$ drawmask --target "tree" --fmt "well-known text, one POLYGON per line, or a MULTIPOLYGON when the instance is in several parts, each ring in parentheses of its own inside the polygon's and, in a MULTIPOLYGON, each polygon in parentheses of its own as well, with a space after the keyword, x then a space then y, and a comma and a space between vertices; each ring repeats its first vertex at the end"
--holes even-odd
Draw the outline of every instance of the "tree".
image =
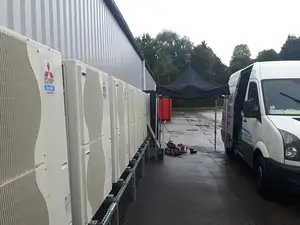
POLYGON ((155 59, 156 59, 157 55, 156 56, 157 50, 157 44, 155 40, 147 33, 145 34, 143 34, 143 35, 136 38, 136 41, 140 49, 147 61, 150 67, 153 68, 155 59))
POLYGON ((300 60, 300 37, 296 37, 296 36, 289 35, 286 41, 283 45, 281 49, 280 55, 280 59, 283 60, 300 60))
POLYGON ((224 84, 228 83, 228 80, 230 76, 230 71, 228 67, 224 64, 221 61, 219 57, 216 57, 213 69, 214 73, 214 76, 213 81, 215 81, 217 83, 224 84))
POLYGON ((214 55, 210 48, 208 48, 206 43, 204 42, 200 43, 202 44, 196 46, 192 51, 190 63, 193 68, 197 71, 199 75, 204 76, 205 79, 207 80, 211 80, 211 78, 213 75, 213 70, 212 70, 214 63, 214 55))
POLYGON ((251 53, 248 46, 245 44, 242 44, 235 46, 232 57, 230 63, 230 72, 233 73, 251 64, 252 62, 251 58, 251 53))
POLYGON ((230 74, 227 66, 223 64, 218 56, 214 53, 210 47, 208 47, 207 43, 203 41, 201 45, 197 45, 194 49, 191 56, 191 66, 202 76, 207 80, 213 82, 221 83, 225 83, 228 81, 229 75, 230 74))
MULTIPOLYGON (((201 76, 206 80, 219 83, 227 83, 230 73, 228 67, 222 63, 220 59, 207 44, 205 41, 195 47, 188 37, 182 37, 175 32, 167 30, 163 30, 153 39, 148 33, 136 38, 136 40, 141 50, 144 55, 157 79, 159 84, 164 84, 169 83, 175 80, 186 67, 189 63, 198 73, 201 76)), ((211 100, 203 101, 197 101, 188 102, 174 101, 174 104, 178 103, 181 106, 192 106, 194 103, 196 106, 203 105, 212 105, 215 103, 211 100)))
POLYGON ((153 39, 148 33, 136 38, 136 40, 141 50, 158 80, 159 83, 167 83, 173 81, 186 67, 189 63, 204 79, 215 82, 226 82, 228 79, 228 69, 215 54, 205 41, 195 47, 194 45, 187 36, 182 37, 175 32, 167 30, 163 30, 153 39))
POLYGON ((177 67, 173 63, 172 57, 171 56, 167 54, 164 54, 159 57, 161 58, 156 59, 155 65, 156 65, 153 71, 154 73, 159 75, 158 78, 158 82, 161 84, 166 84, 171 82, 174 81, 179 74, 179 71, 177 67))
POLYGON ((175 49, 177 55, 174 60, 174 63, 178 65, 178 67, 180 70, 184 68, 186 64, 188 64, 190 60, 192 51, 193 51, 194 46, 192 42, 191 42, 189 38, 184 36, 185 37, 180 38, 178 43, 176 44, 175 49))
POLYGON ((232 57, 245 57, 249 58, 251 57, 251 53, 249 49, 248 45, 244 44, 240 44, 236 46, 235 46, 232 57))
POLYGON ((263 62, 264 61, 274 61, 279 60, 279 56, 275 50, 273 49, 267 49, 269 50, 264 50, 259 52, 257 57, 255 61, 263 62))
POLYGON ((176 33, 172 31, 166 30, 163 31, 157 35, 155 39, 158 47, 157 52, 159 57, 160 54, 169 54, 173 59, 174 64, 179 68, 177 69, 182 69, 186 64, 188 61, 190 57, 191 52, 193 48, 193 44, 189 39, 188 37, 182 37, 182 38, 176 33))

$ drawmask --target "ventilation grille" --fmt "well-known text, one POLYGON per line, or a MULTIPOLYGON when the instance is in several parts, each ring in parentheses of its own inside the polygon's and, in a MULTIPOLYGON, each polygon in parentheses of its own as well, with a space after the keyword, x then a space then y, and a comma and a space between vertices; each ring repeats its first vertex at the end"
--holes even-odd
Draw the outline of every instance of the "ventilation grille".
POLYGON ((41 116, 41 102, 39 88, 33 71, 28 60, 26 43, 14 38, 4 33, 0 33, 0 216, 0 225, 17 225, 22 224, 26 225, 43 224, 49 224, 48 212, 44 199, 37 186, 34 155, 36 141, 39 131, 41 116))
POLYGON ((87 185, 88 199, 92 208, 92 212, 94 215, 102 202, 104 198, 104 194, 105 176, 106 173, 105 168, 105 157, 103 149, 102 140, 101 133, 102 135, 103 109, 103 105, 102 90, 99 78, 99 73, 88 69, 87 70, 86 78, 84 86, 84 113, 85 119, 88 129, 90 142, 94 142, 90 146, 90 152, 87 169, 87 185))

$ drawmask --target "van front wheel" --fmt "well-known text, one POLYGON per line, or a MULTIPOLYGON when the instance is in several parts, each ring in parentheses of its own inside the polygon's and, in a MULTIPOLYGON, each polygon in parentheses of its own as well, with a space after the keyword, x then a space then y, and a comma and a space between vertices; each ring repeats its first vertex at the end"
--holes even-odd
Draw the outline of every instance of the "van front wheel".
POLYGON ((256 185, 256 189, 259 193, 263 194, 267 194, 270 190, 269 182, 269 178, 266 166, 265 161, 262 155, 258 155, 255 161, 255 171, 256 185))

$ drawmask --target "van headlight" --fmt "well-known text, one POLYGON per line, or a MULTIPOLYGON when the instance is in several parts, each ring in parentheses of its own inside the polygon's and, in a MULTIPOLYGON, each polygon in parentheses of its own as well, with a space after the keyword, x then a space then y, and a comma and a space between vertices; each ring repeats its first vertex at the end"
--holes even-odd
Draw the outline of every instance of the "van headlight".
POLYGON ((300 140, 294 135, 286 131, 282 130, 279 129, 280 132, 282 136, 284 144, 284 155, 286 160, 300 161, 299 153, 298 153, 300 150, 300 140))

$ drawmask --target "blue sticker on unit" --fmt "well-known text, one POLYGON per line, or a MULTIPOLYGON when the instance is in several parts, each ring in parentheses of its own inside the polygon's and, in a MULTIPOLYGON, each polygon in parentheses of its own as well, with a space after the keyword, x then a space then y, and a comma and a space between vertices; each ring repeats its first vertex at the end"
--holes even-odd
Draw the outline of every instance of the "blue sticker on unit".
POLYGON ((55 92, 55 86, 51 85, 44 85, 45 91, 55 92))

